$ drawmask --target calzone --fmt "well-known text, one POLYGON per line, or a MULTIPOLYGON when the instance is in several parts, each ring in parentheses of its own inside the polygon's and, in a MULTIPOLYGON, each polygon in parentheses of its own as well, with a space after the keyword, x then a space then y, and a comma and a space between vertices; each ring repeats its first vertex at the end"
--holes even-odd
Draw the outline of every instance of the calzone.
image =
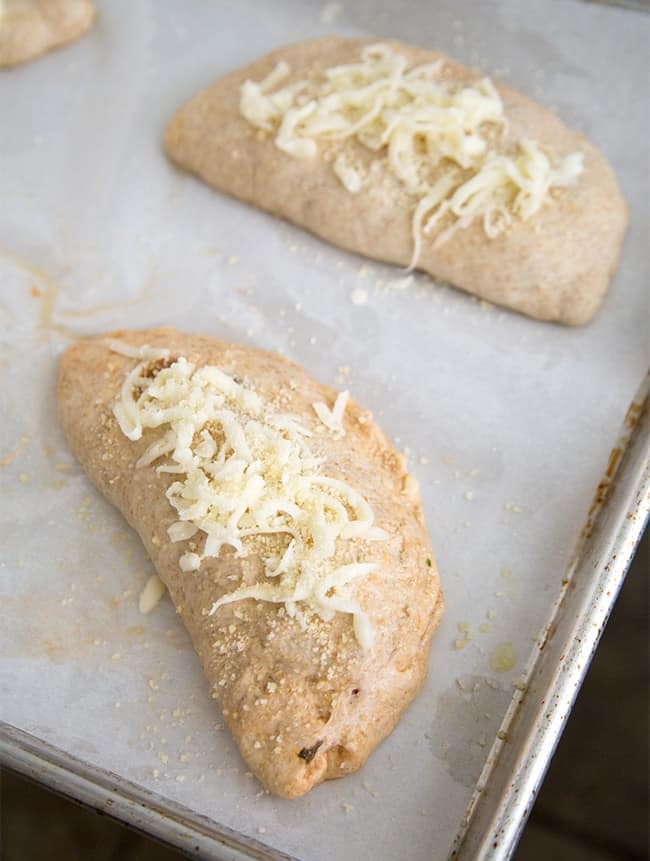
POLYGON ((170 329, 123 331, 74 343, 62 356, 58 386, 59 416, 71 448, 92 481, 139 534, 192 639, 209 685, 248 765, 271 792, 286 798, 302 795, 320 782, 356 771, 393 727, 420 687, 426 671, 430 640, 442 614, 443 602, 436 565, 423 518, 417 482, 370 415, 348 397, 316 382, 298 367, 278 355, 170 329))
POLYGON ((0 67, 10 67, 29 60, 78 38, 89 29, 95 18, 95 8, 92 0, 0 0, 0 67))
POLYGON ((215 188, 290 220, 338 246, 373 258, 423 270, 481 298, 544 320, 578 325, 589 321, 600 305, 617 262, 628 217, 612 168, 594 146, 545 108, 510 87, 495 83, 441 54, 393 41, 324 38, 284 47, 217 81, 181 107, 166 127, 163 146, 171 159, 215 188))

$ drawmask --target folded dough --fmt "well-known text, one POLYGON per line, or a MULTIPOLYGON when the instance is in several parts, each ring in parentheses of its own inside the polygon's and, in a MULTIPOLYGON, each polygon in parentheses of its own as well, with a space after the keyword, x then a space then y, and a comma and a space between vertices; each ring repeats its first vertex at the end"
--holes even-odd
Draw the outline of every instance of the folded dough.
MULTIPOLYGON (((403 457, 394 450, 367 411, 349 401, 342 416, 314 409, 314 402, 332 407, 336 392, 313 381, 304 371, 280 356, 169 329, 124 331, 74 344, 62 356, 58 387, 59 414, 71 448, 90 478, 138 532, 192 638, 211 689, 247 763, 269 790, 282 797, 300 796, 322 780, 343 776, 359 768, 377 744, 391 731, 420 686, 426 671, 429 642, 442 614, 443 602, 435 563, 423 519, 416 481, 406 473, 403 457), (221 605, 210 615, 214 602, 243 585, 278 581, 264 569, 264 559, 285 553, 287 535, 272 534, 244 540, 240 556, 230 546, 203 560, 198 570, 181 570, 181 561, 191 551, 202 552, 197 537, 172 542, 166 530, 180 518, 165 494, 180 475, 158 471, 166 455, 140 467, 135 465, 165 433, 164 428, 145 428, 140 439, 129 440, 123 431, 131 420, 115 408, 128 373, 138 365, 143 346, 171 351, 165 360, 147 359, 134 384, 137 391, 182 356, 199 369, 215 365, 237 384, 255 391, 284 427, 302 427, 312 455, 322 459, 319 475, 347 484, 363 495, 374 514, 374 528, 381 541, 339 537, 331 565, 365 561, 375 569, 353 582, 352 591, 374 629, 374 643, 363 648, 354 632, 352 613, 303 613, 300 606, 248 598, 221 605)), ((228 409, 244 422, 242 411, 228 401, 228 409)))
MULTIPOLYGON (((413 213, 416 201, 388 166, 385 147, 375 152, 355 139, 318 141, 316 157, 294 157, 277 146, 276 129, 269 133, 251 124, 240 112, 241 86, 247 81, 260 82, 277 69, 274 80, 286 72, 281 87, 304 81, 309 84, 303 99, 300 92, 293 103, 298 107, 314 95, 310 87, 322 85, 324 71, 342 64, 357 63, 370 40, 324 38, 284 47, 231 74, 194 96, 170 121, 163 136, 166 152, 175 163, 201 177, 211 186, 285 218, 342 247, 381 260, 408 266, 413 256, 413 213), (359 164, 369 177, 361 185, 347 164, 359 164)), ((575 184, 555 191, 537 213, 526 220, 515 217, 506 232, 490 239, 477 218, 442 244, 436 244, 437 235, 424 235, 416 266, 475 295, 541 319, 575 325, 587 322, 599 307, 617 261, 627 221, 626 209, 614 176, 603 156, 580 134, 566 127, 553 113, 507 86, 497 85, 507 121, 496 151, 506 153, 522 141, 532 140, 561 160, 578 151, 584 158, 584 171, 575 184)), ((476 83, 481 77, 443 55, 385 39, 381 43, 407 59, 409 67, 443 61, 439 79, 458 88, 476 83)), ((449 168, 444 159, 438 167, 442 174, 449 168)))
POLYGON ((46 52, 78 38, 89 29, 95 18, 95 8, 92 0, 4 0, 4 4, 0 1, 0 68, 13 66, 32 59, 46 52))

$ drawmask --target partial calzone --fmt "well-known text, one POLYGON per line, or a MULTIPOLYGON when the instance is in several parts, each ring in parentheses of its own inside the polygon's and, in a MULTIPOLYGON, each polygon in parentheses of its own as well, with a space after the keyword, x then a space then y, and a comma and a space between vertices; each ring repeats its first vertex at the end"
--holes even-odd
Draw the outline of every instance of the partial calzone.
POLYGON ((0 67, 10 67, 29 60, 78 38, 90 28, 95 16, 95 9, 92 0, 0 0, 0 67))
POLYGON ((587 322, 599 307, 616 265, 628 215, 614 176, 603 156, 580 134, 566 127, 553 113, 509 87, 495 84, 441 54, 390 41, 325 38, 285 47, 225 77, 197 94, 174 115, 165 132, 164 147, 172 160, 220 190, 290 220, 337 245, 380 260, 420 268, 475 295, 542 319, 578 325, 587 322))
POLYGON ((302 370, 278 355, 169 329, 123 331, 74 344, 62 356, 58 389, 60 418, 71 448, 90 478, 138 532, 192 638, 210 687, 247 763, 269 790, 285 798, 301 795, 320 782, 358 770, 375 746, 391 731, 420 686, 426 671, 429 643, 444 607, 437 571, 423 519, 417 483, 368 412, 342 394, 317 383, 302 370))

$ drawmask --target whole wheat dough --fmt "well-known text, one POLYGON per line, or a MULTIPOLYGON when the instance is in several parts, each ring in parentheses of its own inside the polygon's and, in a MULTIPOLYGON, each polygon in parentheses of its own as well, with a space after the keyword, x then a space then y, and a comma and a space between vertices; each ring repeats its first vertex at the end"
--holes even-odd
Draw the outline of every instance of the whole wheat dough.
MULTIPOLYGON (((112 411, 126 373, 137 361, 112 352, 101 338, 74 343, 62 356, 58 387, 59 417, 72 450, 96 486, 121 511, 140 536, 192 638, 211 689, 247 763, 268 789, 283 798, 301 795, 323 780, 343 776, 361 767, 372 750, 391 731, 418 690, 426 671, 430 639, 442 615, 443 601, 435 562, 423 519, 417 484, 406 473, 403 457, 395 451, 367 412, 351 401, 344 414, 345 437, 316 433, 309 445, 326 458, 323 474, 345 480, 364 494, 375 513, 375 523, 389 533, 389 540, 373 543, 372 558, 380 567, 358 587, 376 630, 374 646, 363 652, 354 636, 349 615, 337 613, 328 624, 315 617, 304 630, 274 604, 249 599, 220 607, 214 616, 205 615, 214 600, 233 589, 232 581, 254 582, 264 575, 259 558, 253 554, 236 559, 229 548, 217 559, 205 560, 198 572, 181 573, 178 561, 188 542, 170 543, 166 529, 178 517, 163 493, 174 476, 157 473, 154 466, 135 468, 135 463, 159 431, 147 430, 141 440, 132 443, 122 433, 112 411)), ((313 381, 304 371, 278 355, 169 329, 115 332, 110 335, 128 344, 170 348, 173 359, 181 355, 198 364, 215 364, 236 378, 251 382, 258 394, 282 410, 297 414, 306 427, 314 429, 319 423, 310 404, 317 400, 331 401, 336 392, 313 381)))
MULTIPOLYGON (((298 224, 338 246, 378 259, 407 266, 412 254, 411 217, 414 199, 407 196, 397 178, 384 168, 356 194, 348 193, 323 157, 299 161, 276 148, 272 136, 262 136, 239 113, 240 87, 247 80, 260 81, 283 59, 292 68, 287 83, 318 75, 326 67, 358 61, 362 47, 377 40, 323 38, 281 48, 251 65, 231 73, 196 95, 175 114, 164 132, 165 151, 175 163, 199 176, 211 186, 298 224)), ((509 307, 538 318, 575 325, 587 322, 599 307, 617 262, 627 220, 626 208, 614 176, 603 156, 580 134, 567 128, 552 112, 507 86, 497 85, 511 128, 504 142, 530 137, 552 148, 560 158, 578 150, 585 154, 585 170, 576 186, 565 190, 528 221, 516 221, 505 235, 489 240, 478 221, 455 233, 447 243, 434 250, 433 239, 424 238, 418 266, 430 274, 489 301, 509 307)), ((388 40, 381 40, 408 58, 410 67, 444 57, 444 77, 464 85, 482 77, 439 53, 388 40)), ((331 157, 346 148, 355 160, 367 161, 375 157, 354 140, 327 144, 331 157)))
POLYGON ((13 66, 28 61, 78 38, 89 29, 95 18, 95 8, 92 0, 4 0, 4 13, 0 15, 0 68, 13 66))

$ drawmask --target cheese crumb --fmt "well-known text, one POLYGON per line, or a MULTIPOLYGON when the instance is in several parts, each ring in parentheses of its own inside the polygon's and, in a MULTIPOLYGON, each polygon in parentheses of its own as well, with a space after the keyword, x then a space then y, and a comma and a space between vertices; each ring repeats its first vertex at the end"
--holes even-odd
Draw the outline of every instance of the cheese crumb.
POLYGON ((351 367, 348 365, 342 365, 337 368, 337 374, 335 378, 335 383, 338 385, 342 385, 346 380, 349 376, 351 372, 351 367))
POLYGON ((490 656, 489 661, 490 668, 493 672, 502 673, 511 671, 514 667, 517 660, 513 645, 509 640, 504 642, 499 643, 490 656))
POLYGON ((360 166, 353 164, 344 154, 340 154, 335 160, 333 164, 333 171, 349 193, 356 194, 361 190, 364 180, 364 173, 360 166))
POLYGON ((350 296, 350 300, 354 305, 361 306, 366 304, 368 299, 368 295, 367 291, 362 288, 358 287, 351 291, 350 296))
POLYGON ((321 10, 320 17, 321 23, 326 24, 333 23, 340 15, 343 10, 343 4, 339 2, 329 2, 324 5, 321 10))
POLYGON ((411 287, 414 282, 413 274, 401 277, 392 279, 381 283, 383 288, 389 290, 396 290, 400 291, 411 287))

